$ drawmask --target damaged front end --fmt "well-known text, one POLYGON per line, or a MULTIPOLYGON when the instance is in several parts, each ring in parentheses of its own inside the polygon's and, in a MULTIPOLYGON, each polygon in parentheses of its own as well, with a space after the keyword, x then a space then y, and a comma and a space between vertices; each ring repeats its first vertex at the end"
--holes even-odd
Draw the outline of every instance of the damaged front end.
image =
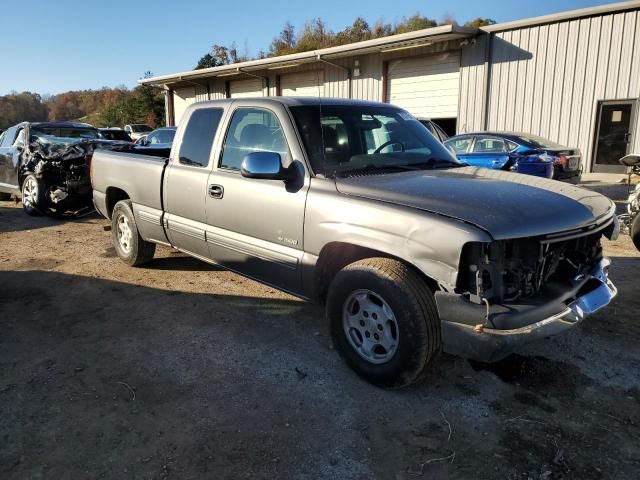
POLYGON ((20 175, 23 179, 29 174, 34 174, 40 183, 41 192, 39 209, 46 213, 53 213, 62 214, 66 213, 79 214, 91 209, 92 190, 89 172, 90 161, 93 151, 100 145, 90 140, 84 140, 69 144, 51 143, 44 142, 39 139, 30 143, 28 149, 24 150, 20 175))
POLYGON ((446 351, 482 361, 495 361, 511 353, 516 345, 558 333, 578 323, 586 316, 606 306, 618 292, 608 278, 608 260, 602 256, 601 235, 612 237, 617 234, 618 225, 614 216, 602 225, 560 234, 539 237, 466 244, 462 253, 456 292, 437 292, 436 298, 442 322, 446 351))

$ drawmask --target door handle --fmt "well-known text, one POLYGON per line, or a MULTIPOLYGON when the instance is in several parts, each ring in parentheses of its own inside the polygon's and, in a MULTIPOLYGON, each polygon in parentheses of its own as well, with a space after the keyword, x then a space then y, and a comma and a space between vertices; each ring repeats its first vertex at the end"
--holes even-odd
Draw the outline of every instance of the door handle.
POLYGON ((209 185, 208 190, 208 195, 213 198, 215 199, 219 199, 223 198, 224 193, 224 189, 223 186, 219 185, 209 185))
POLYGON ((628 132, 624 134, 624 141, 625 143, 629 143, 630 141, 631 134, 632 133, 628 132))

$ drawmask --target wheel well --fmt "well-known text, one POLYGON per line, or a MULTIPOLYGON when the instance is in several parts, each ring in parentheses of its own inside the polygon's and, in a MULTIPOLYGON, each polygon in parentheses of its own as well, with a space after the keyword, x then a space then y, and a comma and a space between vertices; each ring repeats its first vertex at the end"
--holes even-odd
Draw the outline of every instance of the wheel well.
POLYGON ((394 256, 377 250, 342 242, 333 242, 324 246, 320 253, 315 270, 315 297, 319 302, 324 303, 330 286, 335 276, 341 269, 354 262, 368 258, 380 257, 393 259, 401 262, 408 266, 420 275, 427 287, 434 291, 438 289, 437 282, 425 274, 413 265, 400 258, 394 256))
POLYGON ((108 187, 106 191, 106 206, 108 217, 111 218, 112 213, 116 203, 122 200, 126 200, 130 198, 127 193, 123 190, 115 187, 108 187))

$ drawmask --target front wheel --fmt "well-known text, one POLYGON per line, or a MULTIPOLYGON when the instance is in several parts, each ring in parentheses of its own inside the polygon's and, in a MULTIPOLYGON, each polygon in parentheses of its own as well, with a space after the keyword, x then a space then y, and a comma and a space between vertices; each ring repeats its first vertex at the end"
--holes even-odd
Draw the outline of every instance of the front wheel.
POLYGON ((28 174, 24 180, 21 189, 23 210, 30 216, 37 216, 42 214, 44 210, 44 194, 42 182, 33 174, 28 174))
POLYGON ((630 231, 630 235, 633 242, 636 248, 640 251, 640 212, 638 212, 634 218, 631 225, 630 231))
POLYGON ((154 243, 145 241, 139 234, 131 206, 130 200, 124 200, 116 203, 112 215, 112 241, 117 254, 124 262, 131 266, 138 266, 148 262, 153 259, 156 246, 154 243))
POLYGON ((441 338, 440 323, 433 295, 419 274, 401 262, 386 258, 371 258, 352 263, 339 272, 330 286, 326 309, 334 343, 345 360, 361 377, 378 386, 392 388, 406 386, 418 380, 428 364, 441 348, 441 338))

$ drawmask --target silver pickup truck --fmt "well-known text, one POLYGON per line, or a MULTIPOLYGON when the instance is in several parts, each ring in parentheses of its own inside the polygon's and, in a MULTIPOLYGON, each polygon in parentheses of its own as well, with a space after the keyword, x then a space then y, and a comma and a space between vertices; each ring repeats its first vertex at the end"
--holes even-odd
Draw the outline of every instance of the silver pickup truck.
POLYGON ((619 232, 612 201, 596 193, 547 179, 470 167, 459 161, 410 114, 388 104, 332 99, 277 98, 215 100, 190 106, 181 120, 169 158, 96 151, 91 164, 94 203, 98 211, 112 221, 112 240, 120 259, 135 267, 153 259, 156 244, 166 245, 304 298, 324 303, 335 346, 352 368, 366 380, 383 387, 397 387, 415 382, 440 350, 487 362, 506 357, 520 343, 555 334, 579 323, 583 318, 608 304, 617 292, 608 277, 608 260, 602 256, 601 237, 615 238, 619 232))

